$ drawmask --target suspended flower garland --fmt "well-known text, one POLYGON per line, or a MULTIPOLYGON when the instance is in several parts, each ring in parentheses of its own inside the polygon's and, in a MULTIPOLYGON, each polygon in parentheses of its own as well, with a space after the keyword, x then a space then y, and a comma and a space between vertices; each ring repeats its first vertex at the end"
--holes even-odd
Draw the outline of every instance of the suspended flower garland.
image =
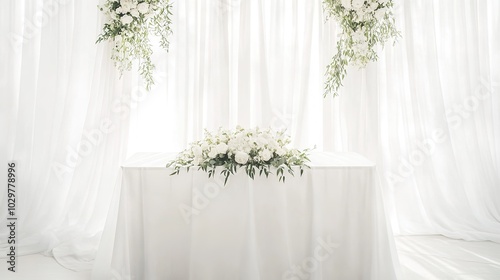
POLYGON ((107 0, 104 4, 99 6, 99 9, 106 15, 107 21, 104 25, 102 34, 99 35, 96 44, 105 41, 110 41, 113 45, 111 57, 121 74, 132 69, 132 61, 136 59, 139 61, 139 71, 145 82, 148 91, 153 83, 154 85, 153 74, 155 67, 151 60, 152 50, 152 45, 150 41, 150 32, 160 37, 160 46, 168 51, 169 44, 168 35, 172 32, 171 27, 171 12, 172 6, 169 0, 107 0))
POLYGON ((400 32, 395 28, 395 20, 392 11, 394 4, 392 0, 324 0, 325 11, 339 23, 342 32, 337 43, 337 52, 334 56, 331 63, 327 67, 324 97, 330 94, 337 96, 343 80, 347 72, 347 66, 352 65, 364 68, 369 61, 376 61, 378 57, 376 50, 377 43, 382 45, 391 38, 395 41, 400 36, 400 32))

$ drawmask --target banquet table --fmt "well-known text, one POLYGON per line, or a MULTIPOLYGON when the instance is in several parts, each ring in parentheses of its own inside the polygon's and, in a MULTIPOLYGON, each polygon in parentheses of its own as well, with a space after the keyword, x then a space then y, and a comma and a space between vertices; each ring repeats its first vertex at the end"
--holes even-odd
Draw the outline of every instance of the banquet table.
POLYGON ((114 201, 109 212, 92 275, 92 279, 190 279, 215 280, 232 279, 340 279, 398 279, 399 264, 391 231, 388 225, 374 164, 360 155, 353 153, 337 153, 315 152, 310 155, 311 163, 302 176, 288 174, 285 184, 274 176, 249 178, 243 170, 232 176, 225 186, 223 177, 208 178, 207 173, 193 169, 171 176, 172 170, 164 166, 175 155, 163 153, 142 153, 132 156, 122 167, 121 183, 117 187, 114 201))

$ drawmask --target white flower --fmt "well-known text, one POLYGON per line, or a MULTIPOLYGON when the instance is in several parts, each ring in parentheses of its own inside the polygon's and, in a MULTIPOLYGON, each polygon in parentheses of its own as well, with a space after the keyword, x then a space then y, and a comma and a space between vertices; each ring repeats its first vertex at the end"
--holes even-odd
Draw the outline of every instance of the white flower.
POLYGON ((121 7, 119 7, 115 10, 116 14, 122 14, 125 12, 123 12, 121 7))
POLYGON ((278 148, 276 151, 276 154, 279 156, 283 156, 286 152, 286 150, 282 148, 278 148))
POLYGON ((118 35, 114 37, 115 46, 116 46, 118 47, 122 41, 123 39, 121 35, 118 35))
POLYGON ((244 152, 238 151, 235 155, 235 161, 240 164, 246 164, 248 162, 249 156, 248 154, 244 152))
POLYGON ((364 1, 366 0, 352 0, 352 7, 356 10, 358 10, 362 8, 364 4, 364 1))
POLYGON ((228 145, 224 144, 226 143, 221 143, 216 146, 216 151, 220 154, 224 154, 226 153, 228 149, 228 145))
POLYGON ((375 11, 375 18, 379 21, 383 19, 387 10, 387 8, 381 8, 375 11))
POLYGON ((144 14, 148 13, 149 9, 149 5, 150 4, 143 2, 138 5, 137 6, 137 10, 142 14, 144 14))
POLYGON ((192 151, 195 156, 201 156, 202 154, 202 149, 199 145, 196 145, 192 146, 192 151))
POLYGON ((197 157, 195 157, 192 162, 193 167, 194 166, 198 166, 200 164, 201 158, 197 157))
POLYGON ((137 18, 139 15, 139 13, 137 9, 132 9, 130 12, 130 13, 132 16, 137 18))
POLYGON ((346 9, 350 9, 352 8, 351 4, 351 0, 341 0, 341 2, 342 6, 346 9))
POLYGON ((209 145, 205 142, 203 142, 201 146, 202 150, 206 151, 207 149, 208 151, 209 145))
POLYGON ((262 146, 267 145, 269 141, 265 138, 263 136, 259 136, 261 137, 258 137, 256 141, 258 145, 262 146))
POLYGON ((218 153, 216 149, 214 148, 212 148, 208 154, 209 157, 213 159, 214 158, 218 155, 218 153))
POLYGON ((125 15, 121 17, 121 22, 126 25, 126 24, 130 24, 133 20, 133 18, 132 17, 128 15, 125 15))
POLYGON ((124 13, 128 13, 133 7, 131 2, 125 1, 121 3, 121 9, 123 12, 124 13))
POLYGON ((259 153, 259 154, 263 161, 267 161, 272 158, 272 153, 267 149, 264 150, 259 153))

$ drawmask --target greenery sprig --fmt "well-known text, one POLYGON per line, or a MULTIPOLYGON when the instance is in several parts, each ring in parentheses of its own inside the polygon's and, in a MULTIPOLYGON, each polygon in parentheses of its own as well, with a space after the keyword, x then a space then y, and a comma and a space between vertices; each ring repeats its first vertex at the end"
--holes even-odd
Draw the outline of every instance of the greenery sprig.
POLYGON ((333 17, 338 23, 342 31, 337 42, 337 52, 333 57, 331 62, 327 67, 325 75, 326 79, 324 97, 330 94, 337 96, 343 80, 347 73, 347 66, 352 65, 364 68, 369 61, 376 61, 378 57, 376 50, 377 45, 383 46, 385 42, 392 38, 395 42, 397 38, 401 36, 395 25, 395 21, 392 10, 394 5, 393 0, 324 0, 324 6, 329 18, 333 17))
POLYGON ((105 14, 107 20, 104 25, 102 34, 99 35, 96 44, 105 41, 110 41, 113 45, 111 57, 121 74, 132 69, 132 64, 133 60, 138 60, 139 64, 139 72, 145 82, 148 91, 154 83, 153 74, 155 66, 152 62, 151 57, 153 53, 150 37, 150 33, 160 37, 160 46, 168 51, 169 45, 168 36, 172 33, 171 24, 172 6, 169 0, 108 0, 98 8, 105 14))

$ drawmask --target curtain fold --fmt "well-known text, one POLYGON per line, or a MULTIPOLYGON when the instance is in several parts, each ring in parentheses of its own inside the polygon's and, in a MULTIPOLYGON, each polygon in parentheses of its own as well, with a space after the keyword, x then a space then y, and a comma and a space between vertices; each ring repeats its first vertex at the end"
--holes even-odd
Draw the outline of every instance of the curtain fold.
MULTIPOLYGON (((90 269, 92 261, 105 220, 120 163, 126 154, 129 113, 132 101, 131 92, 136 85, 128 74, 120 80, 110 59, 110 47, 103 44, 95 45, 101 23, 96 1, 45 0, 41 1, 9 1, 1 11, 2 46, 1 133, 1 161, 4 168, 9 160, 16 163, 17 256, 41 252, 53 256, 64 266, 74 269, 90 269)), ((9 232, 3 226, 0 232, 0 252, 4 259, 10 245, 6 242, 9 232)), ((7 191, 0 193, 2 217, 7 217, 7 191)), ((5 171, 0 176, 3 182, 7 181, 5 171)))

